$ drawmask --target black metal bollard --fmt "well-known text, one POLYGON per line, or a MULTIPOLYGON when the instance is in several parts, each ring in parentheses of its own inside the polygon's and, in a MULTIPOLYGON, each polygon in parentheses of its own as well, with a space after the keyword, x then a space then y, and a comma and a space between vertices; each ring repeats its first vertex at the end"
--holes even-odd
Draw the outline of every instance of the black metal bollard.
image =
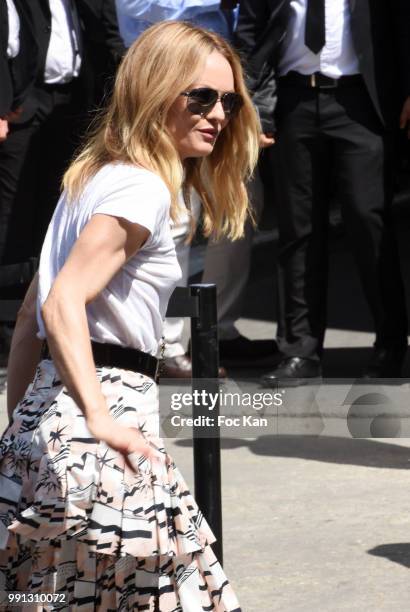
MULTIPOLYGON (((208 431, 203 427, 194 428, 193 433, 195 496, 197 502, 217 539, 213 547, 215 553, 222 565, 223 560, 222 523, 221 480, 221 462, 219 429, 217 425, 219 413, 219 400, 211 413, 215 423, 208 431)), ((199 303, 199 309, 198 316, 191 318, 191 352, 194 390, 219 393, 218 371, 219 361, 217 330, 216 286, 212 284, 190 285, 191 296, 197 296, 199 303)), ((211 415, 207 406, 203 405, 195 412, 195 416, 200 414, 206 417, 211 415)))

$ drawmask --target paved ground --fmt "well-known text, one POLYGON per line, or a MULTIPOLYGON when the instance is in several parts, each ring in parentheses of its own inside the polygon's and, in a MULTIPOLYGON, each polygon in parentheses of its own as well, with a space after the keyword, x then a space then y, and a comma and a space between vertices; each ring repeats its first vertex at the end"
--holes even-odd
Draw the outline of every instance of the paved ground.
MULTIPOLYGON (((409 609, 410 530, 409 485, 410 440, 398 439, 370 440, 348 438, 345 434, 341 436, 311 437, 261 436, 256 439, 228 439, 224 441, 222 454, 224 544, 225 570, 233 583, 245 612, 315 612, 320 611, 389 612, 409 609)), ((192 445, 190 440, 167 440, 167 446, 193 490, 192 445)))
MULTIPOLYGON (((406 415, 406 407, 410 405, 409 380, 403 380, 401 386, 384 387, 385 405, 393 395, 395 399, 379 413, 387 411, 387 420, 376 423, 371 405, 359 406, 338 388, 326 388, 324 397, 306 413, 299 414, 297 395, 289 404, 294 419, 288 419, 279 432, 292 435, 260 435, 253 439, 230 438, 223 441, 222 459, 225 569, 239 596, 244 612, 388 612, 410 609, 410 506, 409 487, 410 439, 396 437, 372 439, 370 435, 405 435, 407 428, 397 429, 397 419, 406 415), (352 434, 364 432, 368 439, 352 439, 352 434), (363 415, 366 421, 364 430, 356 427, 363 415), (306 425, 308 435, 300 435, 306 425)), ((329 316, 330 330, 326 339, 325 372, 327 376, 356 377, 372 342, 366 308, 361 297, 357 277, 342 239, 333 243, 330 282, 329 316)), ((274 244, 267 243, 257 248, 244 316, 240 323, 240 330, 251 338, 272 337, 274 331, 273 286, 270 262, 274 257, 274 244)), ((191 440, 168 440, 168 447, 189 483, 193 485, 191 440)), ((408 224, 403 221, 401 239, 404 267, 407 272, 410 253, 407 243, 408 224)), ((260 371, 246 372, 248 389, 257 391, 260 371)), ((0 408, 0 427, 5 425, 4 408, 0 408)), ((240 372, 233 372, 238 381, 241 377, 240 372)))

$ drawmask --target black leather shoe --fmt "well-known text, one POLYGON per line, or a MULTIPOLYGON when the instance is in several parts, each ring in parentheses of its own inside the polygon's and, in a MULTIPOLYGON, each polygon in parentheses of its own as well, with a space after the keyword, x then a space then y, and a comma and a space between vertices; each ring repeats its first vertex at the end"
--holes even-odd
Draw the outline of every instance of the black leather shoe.
POLYGON ((297 357, 290 357, 284 359, 273 371, 261 377, 261 382, 263 386, 271 387, 275 387, 279 384, 287 386, 295 386, 320 381, 322 374, 320 362, 309 359, 297 357))
POLYGON ((230 340, 219 340, 219 357, 222 364, 229 367, 256 367, 260 361, 270 359, 268 365, 272 363, 272 358, 279 354, 277 343, 273 340, 251 340, 242 335, 230 340))
MULTIPOLYGON (((179 356, 164 358, 160 372, 160 378, 164 378, 175 379, 179 378, 184 379, 188 379, 192 378, 192 363, 191 358, 187 355, 179 355, 179 356)), ((219 366, 218 373, 219 378, 227 378, 227 373, 225 368, 219 366)))
POLYGON ((362 378, 368 379, 387 378, 397 378, 401 377, 402 368, 407 349, 407 347, 399 348, 382 348, 374 347, 371 358, 362 375, 362 378))

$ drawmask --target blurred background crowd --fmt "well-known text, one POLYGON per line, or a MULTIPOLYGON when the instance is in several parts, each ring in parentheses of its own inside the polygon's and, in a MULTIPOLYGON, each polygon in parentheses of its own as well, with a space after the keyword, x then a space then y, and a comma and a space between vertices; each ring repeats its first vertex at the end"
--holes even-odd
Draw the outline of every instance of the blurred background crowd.
MULTIPOLYGON (((133 41, 155 22, 172 19, 184 20, 214 31, 232 42, 242 57, 250 89, 261 120, 261 157, 258 170, 249 187, 254 221, 249 220, 243 238, 234 242, 224 239, 207 243, 202 281, 217 283, 221 378, 228 368, 271 363, 272 369, 261 381, 267 386, 275 386, 280 378, 295 384, 320 377, 326 321, 327 259, 329 221, 343 224, 355 258, 376 337, 370 361, 362 365, 364 378, 399 377, 407 348, 407 313, 391 206, 397 191, 405 185, 409 170, 410 104, 410 2, 398 0, 393 7, 387 0, 185 0, 0 0, 0 266, 10 280, 0 290, 1 299, 19 299, 26 287, 17 280, 22 265, 39 255, 44 235, 59 196, 62 174, 109 93, 121 58, 133 41), (276 270, 278 331, 276 339, 253 341, 241 335, 235 325, 242 311, 250 270, 252 244, 262 214, 274 220, 279 232, 277 258, 265 264, 276 270)), ((165 376, 187 378, 192 374, 189 351, 182 341, 183 320, 171 319, 165 323, 165 376)), ((188 283, 190 248, 187 242, 193 221, 200 226, 201 204, 197 195, 191 193, 189 209, 172 229, 184 280, 188 283)), ((13 325, 3 323, 0 332, 2 358, 5 362, 13 325)))

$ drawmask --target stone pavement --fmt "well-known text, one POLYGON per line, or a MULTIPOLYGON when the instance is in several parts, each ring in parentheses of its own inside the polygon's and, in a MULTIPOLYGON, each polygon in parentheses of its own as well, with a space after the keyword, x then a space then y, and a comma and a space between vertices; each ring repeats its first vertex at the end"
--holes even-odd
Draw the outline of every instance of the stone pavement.
MULTIPOLYGON (((300 436, 303 427, 296 428, 297 435, 262 435, 254 439, 225 438, 222 443, 223 521, 224 525, 224 567, 234 585, 244 612, 387 612, 410 609, 409 571, 410 567, 410 513, 409 494, 410 438, 380 438, 352 439, 346 421, 346 406, 340 406, 339 414, 333 410, 333 419, 338 425, 337 429, 324 414, 324 428, 319 435, 300 436)), ((192 486, 192 443, 188 440, 168 441, 168 448, 192 486)), ((332 331, 328 336, 328 345, 356 347, 368 346, 370 338, 350 332, 332 331)), ((241 331, 251 337, 261 337, 254 322, 241 321, 241 331)), ((405 409, 410 402, 399 407, 400 416, 408 416, 405 409)), ((409 385, 407 380, 402 386, 410 401, 409 385)), ((320 410, 323 415, 326 405, 321 402, 320 410)), ((386 435, 382 424, 380 435, 386 435)), ((265 333, 268 327, 267 323, 262 326, 265 333)))
MULTIPOLYGON (((254 439, 226 438, 222 444, 224 555, 225 570, 236 590, 244 612, 328 612, 333 611, 366 612, 387 612, 410 609, 409 575, 410 565, 410 515, 409 492, 410 439, 351 439, 344 431, 342 436, 288 436, 264 435, 254 439)), ((193 491, 192 460, 192 441, 181 440, 166 440, 166 445, 193 491)), ((0 429, 5 427, 4 393, 0 409, 0 429)))
MULTIPOLYGON (((223 515, 224 529, 224 567, 236 590, 244 612, 388 612, 410 609, 410 504, 409 488, 410 438, 398 437, 407 431, 395 427, 397 419, 405 415, 410 397, 408 379, 399 386, 384 387, 384 395, 401 397, 389 420, 376 427, 369 406, 358 406, 354 415, 344 401, 332 405, 333 391, 326 389, 329 394, 310 414, 298 415, 296 401, 291 404, 294 428, 251 438, 230 437, 222 441, 223 515), (368 439, 354 438, 357 419, 370 410, 365 433, 368 439), (308 425, 307 435, 303 435, 303 422, 308 425), (390 430, 392 437, 375 438, 371 435, 386 436, 390 430)), ((372 343, 368 313, 360 293, 358 280, 343 242, 333 243, 330 278, 329 321, 330 329, 326 337, 325 376, 356 377, 372 343)), ((274 259, 274 244, 266 243, 256 250, 244 315, 239 324, 240 331, 252 338, 272 337, 275 331, 274 300, 271 263, 274 259)), ((193 490, 191 439, 166 440, 167 447, 193 490)), ((246 376, 251 389, 257 392, 260 370, 250 372, 231 372, 238 382, 246 376)), ((408 227, 404 223, 401 244, 405 271, 409 269, 410 250, 407 246, 408 227)), ((0 429, 5 426, 4 395, 0 407, 0 429)), ((408 295, 410 279, 406 279, 408 295)))

